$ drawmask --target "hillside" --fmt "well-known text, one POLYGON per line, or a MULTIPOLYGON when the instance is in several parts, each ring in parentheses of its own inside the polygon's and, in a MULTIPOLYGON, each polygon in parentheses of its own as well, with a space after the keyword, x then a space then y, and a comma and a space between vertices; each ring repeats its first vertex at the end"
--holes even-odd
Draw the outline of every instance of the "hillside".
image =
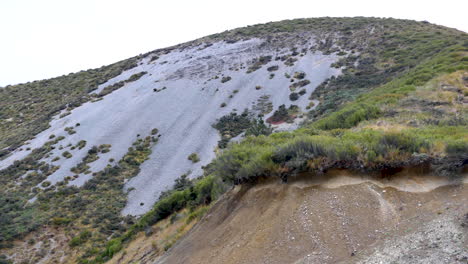
MULTIPOLYGON (((460 198, 446 198, 435 210, 441 210, 446 203, 459 203, 459 211, 447 213, 445 220, 450 221, 467 213, 459 199, 467 198, 464 183, 468 160, 467 108, 468 100, 468 37, 466 33, 425 22, 371 18, 315 18, 273 22, 224 32, 165 49, 156 50, 104 67, 45 80, 0 88, 0 182, 4 187, 0 192, 0 252, 13 262, 48 263, 58 262, 103 263, 135 246, 132 241, 150 241, 141 237, 144 232, 150 239, 156 229, 166 234, 161 245, 156 241, 149 262, 169 251, 160 261, 178 264, 185 257, 198 264, 209 258, 211 248, 198 248, 199 256, 189 250, 208 228, 215 227, 221 230, 205 239, 216 239, 232 227, 225 219, 250 219, 260 206, 267 211, 295 196, 315 199, 312 195, 297 191, 291 181, 305 172, 312 179, 319 177, 325 185, 331 170, 344 170, 370 178, 373 182, 336 188, 344 198, 362 192, 360 199, 383 202, 369 190, 383 191, 374 186, 384 179, 390 180, 403 171, 417 167, 419 177, 442 180, 447 187, 413 195, 426 201, 438 199, 456 188, 460 198), (264 180, 280 194, 279 200, 268 204, 269 195, 259 194, 259 204, 249 196, 261 192, 264 180), (249 210, 240 214, 230 209, 245 207, 249 210), (239 204, 221 213, 226 203, 239 204), (246 190, 246 194, 236 195, 239 190, 246 190), (208 216, 197 223, 206 211, 208 216), (55 238, 50 243, 45 235, 55 238)), ((360 236, 355 238, 363 246, 354 248, 346 244, 346 250, 369 250, 358 258, 365 262, 387 246, 372 244, 360 236)), ((279 221, 292 221, 291 213, 307 201, 299 200, 283 211, 278 209, 279 221)), ((319 188, 317 198, 323 200, 322 208, 333 201, 346 207, 347 198, 333 200, 327 191, 319 188)), ((213 262, 221 262, 234 256, 232 242, 226 241, 225 247, 213 262)), ((244 261, 261 262, 261 249, 257 253, 239 252, 244 261)), ((350 219, 359 223, 361 215, 385 209, 381 203, 367 212, 354 212, 350 219)), ((389 190, 395 197, 414 197, 397 188, 389 190)), ((319 255, 330 257, 329 262, 346 261, 344 255, 319 255)), ((423 222, 430 226, 437 216, 427 216, 421 211, 423 222)), ((389 218, 411 219, 411 215, 397 212, 389 218)), ((390 230, 381 217, 374 224, 390 230)), ((393 207, 401 207, 401 201, 387 200, 393 207)), ((355 230, 339 234, 354 237, 355 230)), ((238 222, 248 230, 256 226, 238 222)), ((284 222, 272 222, 270 227, 281 226, 284 222)), ((466 229, 455 230, 466 237, 466 229)), ((314 249, 305 248, 300 252, 306 254, 314 249)), ((270 233, 258 233, 265 239, 270 233)))

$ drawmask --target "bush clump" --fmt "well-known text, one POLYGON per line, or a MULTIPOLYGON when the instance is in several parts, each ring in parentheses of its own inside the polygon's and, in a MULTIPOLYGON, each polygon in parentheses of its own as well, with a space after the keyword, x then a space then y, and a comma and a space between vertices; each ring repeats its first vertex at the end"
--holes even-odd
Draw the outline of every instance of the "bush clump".
POLYGON ((310 81, 306 79, 304 80, 302 80, 297 82, 290 85, 289 87, 291 91, 295 91, 298 88, 304 87, 305 86, 311 83, 310 82, 310 81))
POLYGON ((332 114, 326 118, 323 119, 316 122, 314 126, 317 128, 327 130, 341 128, 350 128, 356 125, 362 121, 371 119, 379 117, 381 114, 381 110, 377 107, 373 105, 367 104, 359 104, 355 105, 352 105, 332 114))
POLYGON ((250 73, 255 71, 259 69, 264 65, 270 62, 272 58, 272 56, 262 56, 260 57, 255 59, 252 65, 248 68, 247 73, 250 73))
POLYGON ((231 77, 229 76, 225 76, 221 79, 221 83, 223 83, 227 82, 231 80, 231 77))
POLYGON ((294 92, 289 95, 289 99, 292 101, 295 101, 299 99, 299 94, 294 92))
POLYGON ((72 157, 72 154, 68 151, 66 151, 62 153, 62 156, 68 159, 72 157))
POLYGON ((191 162, 196 163, 200 161, 200 159, 197 153, 192 153, 188 156, 188 160, 193 161, 191 162))
POLYGON ((279 67, 278 65, 273 65, 275 66, 271 66, 267 68, 267 71, 272 72, 272 71, 276 71, 280 68, 279 67))

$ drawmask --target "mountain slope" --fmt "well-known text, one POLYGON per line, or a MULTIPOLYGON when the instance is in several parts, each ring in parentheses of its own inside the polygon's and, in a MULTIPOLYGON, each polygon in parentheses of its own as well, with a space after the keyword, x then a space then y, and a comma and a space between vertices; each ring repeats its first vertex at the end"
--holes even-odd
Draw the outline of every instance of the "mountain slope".
MULTIPOLYGON (((199 212, 234 184, 253 182, 263 178, 278 177, 285 182, 294 175, 306 171, 322 174, 333 168, 354 170, 373 175, 390 176, 405 167, 417 166, 440 175, 459 176, 465 168, 468 150, 467 125, 467 37, 465 33, 423 22, 389 19, 363 18, 319 18, 276 22, 228 31, 169 48, 151 52, 102 68, 33 83, 4 87, 0 99, 0 143, 4 147, 0 163, 0 181, 5 187, 0 193, 1 203, 0 242, 3 247, 18 246, 22 238, 53 228, 58 236, 69 240, 64 250, 72 253, 67 261, 89 263, 106 261, 142 231, 182 209, 199 212), (240 144, 228 144, 248 135, 240 144), (48 129, 43 120, 50 120, 48 129), (175 181, 173 190, 167 191, 175 181)), ((29 252, 28 259, 33 262, 58 260, 54 255, 42 256, 29 252)), ((45 246, 33 239, 32 245, 40 248, 45 246)))

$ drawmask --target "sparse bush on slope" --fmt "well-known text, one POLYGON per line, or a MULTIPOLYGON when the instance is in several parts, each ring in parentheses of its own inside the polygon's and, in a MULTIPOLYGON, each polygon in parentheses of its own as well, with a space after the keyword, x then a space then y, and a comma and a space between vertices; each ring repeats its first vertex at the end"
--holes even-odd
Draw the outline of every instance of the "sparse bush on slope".
POLYGON ((352 105, 332 114, 325 119, 320 120, 315 123, 315 127, 319 129, 325 129, 327 130, 341 128, 350 128, 354 126, 363 121, 376 118, 380 116, 381 110, 377 107, 373 105, 363 104, 355 104, 357 105, 352 105))
POLYGON ((0 116, 3 118, 13 118, 14 122, 10 123, 0 123, 0 159, 11 151, 17 148, 25 141, 31 138, 47 128, 51 118, 65 108, 71 109, 79 106, 83 103, 92 99, 89 93, 96 89, 101 84, 112 78, 117 76, 123 72, 136 66, 137 57, 136 57, 96 69, 92 69, 45 80, 31 82, 15 85, 9 85, 4 88, 0 88, 0 116))

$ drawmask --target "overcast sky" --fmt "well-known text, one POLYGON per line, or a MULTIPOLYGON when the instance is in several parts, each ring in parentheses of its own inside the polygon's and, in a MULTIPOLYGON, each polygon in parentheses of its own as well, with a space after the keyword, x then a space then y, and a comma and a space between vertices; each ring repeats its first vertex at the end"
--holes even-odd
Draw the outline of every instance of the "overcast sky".
POLYGON ((44 79, 104 65, 149 51, 191 40, 207 35, 249 25, 286 19, 331 16, 335 17, 348 16, 366 16, 402 18, 428 21, 468 32, 467 0, 422 1, 416 0, 367 1, 353 0, 337 1, 317 0, 233 0, 229 1, 213 0, 167 0, 163 1, 145 0, 0 0, 0 86, 40 79, 44 79))

